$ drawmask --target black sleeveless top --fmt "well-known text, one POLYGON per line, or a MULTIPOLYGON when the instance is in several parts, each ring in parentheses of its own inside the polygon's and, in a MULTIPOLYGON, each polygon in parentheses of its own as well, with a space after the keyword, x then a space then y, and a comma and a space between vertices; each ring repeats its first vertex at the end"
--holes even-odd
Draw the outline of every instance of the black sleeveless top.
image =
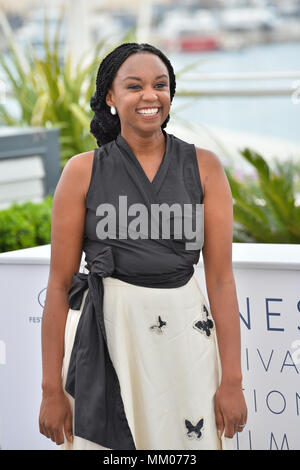
MULTIPOLYGON (((128 282, 126 277, 133 276, 141 278, 151 275, 157 275, 157 288, 160 281, 159 277, 164 274, 171 277, 182 285, 187 282, 187 277, 193 275, 193 265, 199 262, 200 249, 186 250, 185 245, 189 240, 185 236, 183 230, 181 239, 174 239, 174 223, 170 224, 170 236, 172 243, 171 247, 169 240, 154 240, 150 238, 151 216, 151 209, 150 204, 179 204, 181 208, 181 214, 184 215, 184 204, 202 204, 203 195, 198 166, 195 146, 185 142, 163 130, 166 140, 166 149, 160 166, 152 182, 148 178, 138 160, 125 139, 119 134, 117 139, 95 150, 91 179, 86 201, 86 218, 83 250, 86 255, 87 269, 101 246, 112 246, 115 263, 115 271, 114 275, 128 282), (123 196, 123 204, 125 208, 138 203, 148 206, 149 222, 148 239, 133 239, 129 237, 120 240, 118 236, 121 229, 125 235, 126 228, 136 216, 128 216, 128 220, 119 224, 119 196, 123 196), (116 210, 116 227, 117 239, 100 240, 96 233, 96 226, 101 218, 96 215, 97 207, 103 202, 112 204, 116 210)), ((171 210, 170 218, 173 223, 174 217, 171 210)))
POLYGON ((192 241, 183 231, 178 235, 174 222, 176 217, 183 218, 185 204, 193 207, 191 218, 196 214, 196 204, 202 205, 203 197, 195 146, 186 142, 163 130, 166 141, 166 149, 160 167, 151 183, 129 145, 120 132, 116 139, 95 150, 90 184, 86 199, 86 214, 83 247, 88 274, 79 272, 74 273, 68 297, 70 308, 76 310, 82 309, 76 332, 67 375, 65 389, 75 399, 74 434, 111 449, 135 449, 135 444, 128 424, 120 391, 120 384, 109 354, 105 329, 103 309, 103 299, 104 289, 102 278, 109 276, 131 283, 147 287, 171 288, 179 287, 187 283, 194 273, 193 265, 198 263, 200 252, 204 242, 202 225, 202 237, 196 249, 186 249, 186 244, 192 241), (177 204, 182 210, 175 215, 170 211, 169 221, 170 235, 165 237, 159 219, 151 218, 151 209, 153 204, 177 204), (147 215, 149 223, 147 234, 143 224, 144 238, 136 238, 136 230, 131 230, 131 223, 137 216, 138 212, 130 211, 141 206, 148 209, 147 215), (108 213, 112 216, 106 228, 109 237, 104 240, 103 231, 98 231, 101 223, 108 213), (151 238, 151 223, 158 229, 158 238, 151 238), (88 289, 83 307, 83 294, 88 289))

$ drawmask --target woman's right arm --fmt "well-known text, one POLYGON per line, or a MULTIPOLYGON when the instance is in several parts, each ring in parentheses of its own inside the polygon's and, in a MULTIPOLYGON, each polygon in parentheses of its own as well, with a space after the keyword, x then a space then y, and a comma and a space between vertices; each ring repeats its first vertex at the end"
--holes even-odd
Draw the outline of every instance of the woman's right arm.
POLYGON ((79 271, 82 254, 82 247, 86 209, 85 202, 88 185, 90 180, 93 155, 93 151, 71 157, 65 166, 54 193, 51 220, 51 258, 45 305, 43 312, 42 327, 42 400, 39 420, 40 432, 58 444, 62 444, 64 440, 63 435, 63 426, 68 440, 72 441, 72 417, 69 403, 62 386, 62 364, 64 353, 64 339, 66 319, 69 310, 68 299, 68 292, 71 285, 73 274, 79 271))

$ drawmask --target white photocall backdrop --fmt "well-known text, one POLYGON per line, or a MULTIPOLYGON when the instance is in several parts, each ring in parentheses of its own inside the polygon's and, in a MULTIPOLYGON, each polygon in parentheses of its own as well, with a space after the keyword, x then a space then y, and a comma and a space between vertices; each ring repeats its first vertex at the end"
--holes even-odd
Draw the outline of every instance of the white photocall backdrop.
MULTIPOLYGON (((234 440, 236 449, 249 450, 300 450, 300 382, 299 378, 300 366, 300 246, 294 245, 241 244, 233 243, 233 266, 239 304, 242 344, 243 387, 248 409, 248 422, 243 432, 235 435, 234 440)), ((41 400, 41 322, 49 271, 50 245, 0 254, 0 447, 7 450, 18 449, 59 449, 54 443, 39 433, 38 419, 41 400)), ((207 299, 202 257, 195 270, 196 277, 207 299)))

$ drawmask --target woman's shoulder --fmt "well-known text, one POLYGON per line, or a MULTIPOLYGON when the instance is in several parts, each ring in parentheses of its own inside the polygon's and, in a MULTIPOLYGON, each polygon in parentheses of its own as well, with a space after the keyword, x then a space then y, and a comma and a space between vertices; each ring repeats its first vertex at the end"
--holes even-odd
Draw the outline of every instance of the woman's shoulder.
POLYGON ((80 169, 80 167, 84 167, 83 168, 90 164, 93 160, 95 150, 94 149, 89 151, 77 154, 71 157, 68 161, 69 164, 71 162, 72 165, 77 165, 80 169))
POLYGON ((222 173, 223 175, 224 171, 223 166, 219 157, 212 151, 208 149, 195 146, 198 165, 202 183, 204 187, 202 188, 205 194, 205 188, 209 183, 209 181, 215 182, 218 174, 222 173))
POLYGON ((85 152, 72 156, 68 161, 65 166, 64 171, 69 171, 71 178, 72 174, 77 183, 80 182, 80 191, 85 195, 87 194, 90 182, 92 171, 95 150, 91 150, 86 152, 85 152))
POLYGON ((198 163, 203 166, 212 167, 223 167, 220 159, 217 155, 217 154, 210 150, 205 148, 202 148, 195 146, 198 163))
POLYGON ((97 161, 102 160, 111 155, 110 151, 115 141, 111 141, 107 143, 89 151, 80 153, 73 156, 69 158, 65 167, 74 178, 74 180, 78 180, 78 176, 80 179, 80 191, 82 191, 85 197, 87 195, 90 185, 93 173, 94 163, 95 161, 95 167, 97 161))
POLYGON ((223 168, 220 158, 212 151, 206 148, 198 147, 194 144, 189 141, 184 140, 173 134, 169 134, 171 138, 180 143, 186 145, 192 145, 195 149, 199 167, 199 169, 202 169, 202 172, 210 170, 210 172, 218 169, 223 168))

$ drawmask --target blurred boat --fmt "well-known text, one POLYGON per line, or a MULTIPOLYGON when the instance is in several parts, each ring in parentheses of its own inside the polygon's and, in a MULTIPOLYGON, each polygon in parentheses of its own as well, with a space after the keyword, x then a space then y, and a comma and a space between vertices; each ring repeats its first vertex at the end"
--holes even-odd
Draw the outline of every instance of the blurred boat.
POLYGON ((219 12, 219 17, 220 25, 224 30, 231 31, 239 31, 272 30, 280 25, 281 21, 275 11, 269 8, 255 8, 228 8, 219 12))
POLYGON ((216 50, 220 48, 220 43, 218 39, 219 26, 219 22, 217 18, 213 13, 203 9, 199 9, 192 14, 186 9, 180 8, 165 14, 163 19, 155 31, 156 36, 159 36, 162 44, 166 48, 170 48, 177 51, 184 52, 200 52, 216 50))
MULTIPOLYGON (((61 11, 59 8, 50 8, 46 10, 41 7, 27 13, 24 17, 24 21, 23 26, 17 29, 14 34, 15 39, 18 45, 24 50, 33 47, 36 54, 39 58, 43 58, 45 53, 44 43, 45 35, 45 15, 47 18, 48 38, 51 45, 54 41, 61 11)), ((64 18, 61 23, 58 41, 58 50, 59 58, 61 61, 63 54, 63 50, 65 46, 67 38, 66 33, 66 21, 64 18)))
POLYGON ((167 39, 163 40, 163 44, 164 48, 169 49, 176 50, 176 52, 207 52, 222 49, 219 41, 216 37, 212 36, 205 35, 194 35, 188 35, 180 37, 173 39, 167 39))
POLYGON ((108 38, 113 42, 120 41, 122 36, 126 31, 121 20, 113 15, 109 13, 102 12, 98 13, 94 12, 93 14, 90 14, 89 21, 89 28, 94 41, 97 42, 104 40, 108 38))

